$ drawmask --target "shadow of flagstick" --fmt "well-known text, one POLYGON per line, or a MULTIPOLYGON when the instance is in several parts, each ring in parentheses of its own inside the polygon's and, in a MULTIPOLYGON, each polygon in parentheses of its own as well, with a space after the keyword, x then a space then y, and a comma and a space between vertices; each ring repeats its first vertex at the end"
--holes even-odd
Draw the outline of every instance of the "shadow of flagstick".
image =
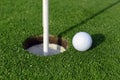
POLYGON ((101 14, 112 7, 118 4, 119 2, 120 4, 120 0, 116 1, 118 2, 115 2, 101 10, 97 12, 91 16, 85 19, 79 23, 75 25, 72 26, 59 34, 58 33, 58 37, 62 37, 63 34, 65 34, 73 29, 78 27, 86 23, 90 20, 101 14))
MULTIPOLYGON (((60 33, 59 35, 58 33, 58 43, 61 44, 62 44, 62 38, 63 34, 65 34, 74 29, 75 28, 76 28, 86 23, 90 20, 101 14, 112 7, 118 4, 119 2, 120 4, 120 0, 119 0, 115 2, 106 7, 99 11, 95 13, 91 16, 85 19, 79 23, 75 25, 74 25, 60 33)), ((96 45, 95 44, 95 46, 96 46, 96 45)))

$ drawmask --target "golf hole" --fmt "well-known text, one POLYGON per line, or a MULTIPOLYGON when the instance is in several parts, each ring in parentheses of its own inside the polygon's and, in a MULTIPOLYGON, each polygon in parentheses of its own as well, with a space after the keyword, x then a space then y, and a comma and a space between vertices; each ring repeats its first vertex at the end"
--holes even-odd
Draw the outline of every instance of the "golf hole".
MULTIPOLYGON (((26 39, 23 43, 23 48, 29 52, 33 54, 40 55, 44 56, 43 47, 43 36, 37 36, 35 37, 30 37, 26 39)), ((62 53, 65 51, 66 51, 66 50, 68 47, 67 41, 64 39, 58 37, 50 36, 49 37, 49 44, 48 55, 46 56, 53 55, 54 55, 62 53)))

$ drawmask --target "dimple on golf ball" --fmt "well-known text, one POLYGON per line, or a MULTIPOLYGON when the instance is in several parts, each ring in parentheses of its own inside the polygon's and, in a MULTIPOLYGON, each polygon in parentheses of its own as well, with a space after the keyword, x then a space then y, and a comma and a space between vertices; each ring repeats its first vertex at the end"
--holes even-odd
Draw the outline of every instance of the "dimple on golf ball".
POLYGON ((75 34, 72 40, 73 47, 77 50, 80 51, 85 51, 89 49, 92 45, 92 39, 90 35, 86 32, 79 32, 75 34))

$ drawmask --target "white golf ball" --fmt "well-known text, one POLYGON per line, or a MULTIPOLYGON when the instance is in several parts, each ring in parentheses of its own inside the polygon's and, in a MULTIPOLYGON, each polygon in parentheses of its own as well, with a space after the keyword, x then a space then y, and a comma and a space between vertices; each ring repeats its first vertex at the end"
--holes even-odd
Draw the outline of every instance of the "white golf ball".
POLYGON ((72 43, 75 49, 79 51, 85 51, 89 49, 92 45, 92 39, 90 35, 88 33, 84 32, 79 32, 75 34, 73 38, 72 43))

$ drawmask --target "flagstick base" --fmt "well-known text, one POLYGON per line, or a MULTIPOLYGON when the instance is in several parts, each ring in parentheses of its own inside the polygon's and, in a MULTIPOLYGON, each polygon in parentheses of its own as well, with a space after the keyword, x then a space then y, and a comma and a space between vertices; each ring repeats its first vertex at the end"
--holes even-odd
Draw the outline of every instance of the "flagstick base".
POLYGON ((35 45, 27 49, 28 52, 29 50, 29 52, 37 55, 41 55, 45 56, 58 54, 64 52, 66 49, 63 47, 56 44, 49 44, 48 53, 44 53, 43 48, 43 44, 37 44, 39 45, 35 45), (44 55, 45 54, 47 55, 44 55))

